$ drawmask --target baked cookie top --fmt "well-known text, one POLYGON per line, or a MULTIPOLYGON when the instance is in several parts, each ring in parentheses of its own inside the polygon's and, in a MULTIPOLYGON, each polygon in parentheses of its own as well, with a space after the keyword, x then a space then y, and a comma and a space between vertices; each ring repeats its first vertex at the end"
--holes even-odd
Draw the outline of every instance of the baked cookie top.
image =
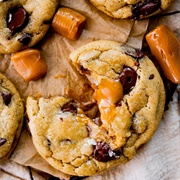
POLYGON ((146 18, 159 13, 167 9, 174 0, 110 0, 89 0, 95 7, 108 15, 114 18, 118 18, 125 19, 125 18, 138 19, 146 18))
POLYGON ((20 134, 23 122, 24 114, 24 108, 22 100, 18 92, 14 86, 4 75, 0 74, 0 161, 3 160, 9 156, 18 141, 20 134))
POLYGON ((91 99, 87 102, 78 102, 69 98, 60 96, 48 98, 43 97, 36 99, 32 97, 28 97, 26 102, 27 112, 29 119, 29 125, 34 145, 40 154, 49 164, 63 172, 68 174, 80 176, 88 176, 102 172, 115 165, 130 160, 135 154, 139 146, 149 140, 156 130, 161 119, 164 110, 165 96, 164 86, 161 78, 156 68, 148 57, 143 55, 140 51, 124 46, 117 42, 103 40, 92 42, 79 48, 70 54, 70 58, 77 69, 82 75, 86 75, 90 81, 91 86, 94 92, 91 99))
POLYGON ((53 16, 55 12, 58 2, 57 0, 45 0, 41 1, 37 0, 30 1, 32 0, 13 0, 9 1, 4 0, 0 1, 0 40, 1 38, 0 47, 0 54, 4 54, 11 53, 18 51, 27 47, 30 47, 36 44, 45 34, 50 26, 50 23, 53 16))

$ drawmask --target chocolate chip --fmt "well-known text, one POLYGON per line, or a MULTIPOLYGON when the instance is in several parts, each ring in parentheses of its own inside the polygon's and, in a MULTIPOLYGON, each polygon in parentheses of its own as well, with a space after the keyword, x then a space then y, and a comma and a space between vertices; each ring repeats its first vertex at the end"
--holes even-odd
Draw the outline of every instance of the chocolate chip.
POLYGON ((98 142, 96 146, 95 147, 93 155, 93 157, 97 160, 101 162, 105 162, 115 159, 119 158, 121 154, 121 150, 115 150, 117 151, 112 150, 108 144, 102 142, 98 142))
POLYGON ((47 140, 47 145, 50 146, 51 144, 51 142, 48 138, 47 140))
POLYGON ((102 121, 101 121, 100 117, 94 117, 96 118, 92 119, 95 124, 99 126, 101 126, 102 125, 102 121))
POLYGON ((63 123, 63 118, 61 117, 60 118, 60 119, 63 123))
POLYGON ((90 70, 89 70, 85 68, 81 65, 79 65, 79 69, 81 74, 83 75, 88 74, 86 75, 91 75, 91 74, 90 70))
POLYGON ((25 33, 23 33, 22 37, 18 39, 19 42, 25 45, 28 45, 32 38, 32 35, 25 33))
POLYGON ((132 8, 133 8, 132 11, 133 14, 132 18, 134 19, 138 19, 151 14, 158 10, 160 8, 161 4, 161 0, 146 0, 143 2, 139 2, 133 5, 132 8))
POLYGON ((135 70, 129 67, 125 67, 121 73, 119 77, 120 81, 123 86, 123 88, 124 94, 128 94, 134 87, 136 83, 137 78, 137 74, 135 70))
POLYGON ((12 95, 10 93, 0 92, 0 94, 2 97, 5 104, 6 105, 8 105, 11 101, 12 95))
POLYGON ((153 74, 149 76, 149 80, 154 79, 154 74, 153 74))
POLYGON ((74 101, 69 101, 68 103, 64 104, 61 108, 62 111, 65 112, 77 113, 77 109, 76 104, 74 101))
POLYGON ((29 16, 27 12, 21 7, 16 7, 12 9, 8 12, 7 17, 7 26, 10 30, 11 31, 11 35, 13 35, 17 32, 20 32, 28 23, 28 18, 29 16))
POLYGON ((0 146, 1 146, 7 142, 8 141, 4 138, 1 138, 0 136, 0 146))

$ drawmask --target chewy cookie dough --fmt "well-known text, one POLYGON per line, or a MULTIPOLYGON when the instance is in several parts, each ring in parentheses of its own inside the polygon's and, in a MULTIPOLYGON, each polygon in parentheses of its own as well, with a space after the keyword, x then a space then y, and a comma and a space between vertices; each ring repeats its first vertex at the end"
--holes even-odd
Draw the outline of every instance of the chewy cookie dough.
POLYGON ((28 97, 26 102, 27 112, 29 119, 29 125, 32 136, 33 142, 37 150, 44 159, 55 168, 67 174, 79 176, 88 176, 102 172, 113 166, 130 160, 135 154, 140 145, 144 144, 152 137, 158 126, 163 114, 165 101, 165 92, 162 80, 156 68, 148 57, 143 55, 141 51, 124 46, 117 42, 111 41, 105 41, 101 40, 92 42, 79 48, 70 54, 70 59, 80 73, 87 76, 94 91, 92 98, 89 102, 78 102, 69 98, 60 96, 48 98, 42 97, 38 99, 32 97, 28 97))
POLYGON ((106 0, 89 0, 95 7, 103 12, 108 15, 114 18, 119 18, 123 19, 127 18, 138 19, 145 18, 159 13, 167 9, 174 0, 110 0, 112 1, 106 0))
POLYGON ((0 74, 0 161, 1 161, 7 158, 11 153, 13 149, 17 143, 20 135, 23 122, 24 114, 24 108, 22 100, 18 92, 14 86, 4 75, 0 74))
POLYGON ((0 47, 0 54, 5 54, 12 53, 18 51, 27 47, 30 47, 34 45, 45 35, 47 31, 50 26, 51 20, 54 14, 58 4, 58 0, 45 0, 41 1, 37 0, 30 1, 32 0, 14 0, 6 1, 8 0, 3 0, 1 1, 0 2, 0 40, 1 38, 0 47))

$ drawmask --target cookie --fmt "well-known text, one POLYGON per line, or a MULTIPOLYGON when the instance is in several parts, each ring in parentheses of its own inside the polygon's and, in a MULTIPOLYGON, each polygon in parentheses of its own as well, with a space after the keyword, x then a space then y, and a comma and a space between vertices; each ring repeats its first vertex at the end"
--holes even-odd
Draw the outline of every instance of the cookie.
POLYGON ((47 98, 43 97, 40 98, 28 97, 26 102, 27 112, 29 119, 29 126, 35 147, 40 154, 49 164, 63 172, 71 175, 80 176, 89 176, 103 172, 117 164, 126 162, 132 158, 136 153, 137 149, 151 138, 156 130, 164 112, 165 96, 165 92, 163 82, 156 68, 149 58, 139 51, 123 45, 117 42, 111 41, 105 41, 101 40, 92 42, 81 47, 70 54, 70 58, 73 64, 82 75, 86 75, 90 82, 93 92, 91 98, 85 102, 78 102, 71 98, 59 96, 47 98))
POLYGON ((89 0, 95 7, 109 16, 110 16, 114 18, 126 19, 124 18, 139 19, 146 18, 159 13, 167 9, 174 0, 130 0, 132 1, 115 0, 111 1, 107 0, 102 1, 96 0, 89 0))
POLYGON ((0 161, 1 161, 5 159, 10 155, 18 141, 21 131, 23 123, 24 113, 24 106, 21 98, 17 90, 9 79, 7 79, 4 75, 0 74, 0 161))
POLYGON ((15 52, 34 45, 45 35, 48 30, 50 26, 51 20, 55 12, 58 2, 57 0, 46 0, 42 1, 34 0, 33 1, 27 0, 14 0, 8 1, 4 0, 0 2, 0 37, 1 41, 0 46, 0 54, 6 54, 15 52))

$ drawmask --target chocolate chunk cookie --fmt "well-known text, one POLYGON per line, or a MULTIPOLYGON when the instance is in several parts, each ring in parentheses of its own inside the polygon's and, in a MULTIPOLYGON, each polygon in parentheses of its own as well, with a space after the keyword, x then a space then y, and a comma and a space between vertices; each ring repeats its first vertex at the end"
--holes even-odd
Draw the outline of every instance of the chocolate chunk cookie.
POLYGON ((139 19, 146 18, 161 12, 167 9, 174 0, 130 0, 132 1, 126 0, 110 0, 112 1, 106 0, 101 1, 97 0, 89 0, 94 6, 103 12, 112 17, 117 18, 125 19, 126 18, 139 19))
POLYGON ((148 57, 138 50, 122 45, 118 42, 101 40, 92 42, 79 48, 70 54, 70 58, 77 69, 82 75, 86 75, 90 82, 93 92, 92 98, 87 102, 78 102, 72 99, 60 96, 48 98, 44 98, 36 99, 32 97, 27 97, 27 113, 30 120, 29 125, 35 147, 41 155, 50 164, 54 167, 65 173, 78 176, 88 176, 102 172, 113 166, 130 160, 135 154, 140 145, 144 144, 152 137, 158 126, 163 114, 165 101, 165 92, 162 80, 156 68, 148 57), (89 113, 88 112, 95 107, 96 110, 89 113))
POLYGON ((35 0, 32 1, 28 0, 13 0, 9 1, 5 0, 4 1, 0 1, 0 40, 1 38, 0 47, 0 53, 3 54, 12 53, 18 51, 27 47, 30 47, 36 44, 45 34, 50 26, 50 22, 55 12, 58 2, 57 0, 45 0, 41 1, 35 0))
POLYGON ((17 143, 20 135, 23 122, 24 112, 24 108, 22 100, 18 92, 14 86, 4 75, 0 74, 0 161, 1 161, 7 158, 11 153, 13 149, 17 143))

